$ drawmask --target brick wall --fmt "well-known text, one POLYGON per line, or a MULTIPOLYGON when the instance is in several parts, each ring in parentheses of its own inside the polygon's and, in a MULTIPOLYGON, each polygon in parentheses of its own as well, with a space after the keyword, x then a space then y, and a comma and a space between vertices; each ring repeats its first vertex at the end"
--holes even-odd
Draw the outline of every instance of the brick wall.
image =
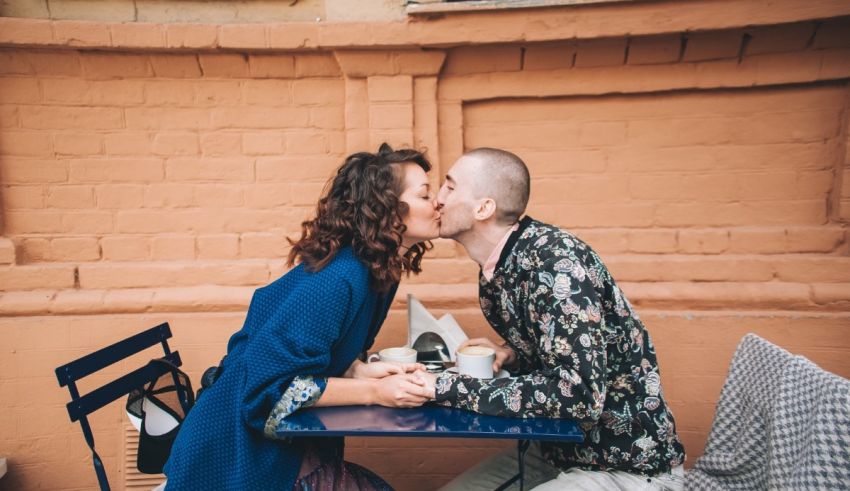
MULTIPOLYGON (((648 326, 658 350, 664 384, 692 462, 701 452, 732 351, 745 332, 757 333, 843 376, 850 376, 848 330, 850 315, 848 96, 850 73, 850 26, 844 17, 745 28, 528 42, 523 40, 458 47, 406 45, 313 48, 286 40, 276 49, 272 27, 257 42, 251 29, 54 22, 48 37, 18 28, 22 42, 0 42, 0 178, 3 225, 0 242, 0 448, 10 465, 2 489, 83 489, 96 483, 81 433, 64 415, 65 396, 53 378, 54 367, 158 322, 170 321, 188 372, 195 377, 221 357, 228 336, 241 326, 251 291, 283 273, 287 242, 312 209, 324 182, 348 152, 375 148, 381 141, 427 148, 435 163, 434 182, 466 148, 487 145, 509 148, 527 160, 533 175, 530 214, 571 229, 598 249, 648 326)), ((506 446, 443 440, 351 440, 348 457, 371 467, 400 489, 433 489, 490 453, 506 446)), ((404 282, 377 347, 405 342, 404 293, 416 293, 434 312, 451 311, 472 336, 489 333, 476 305, 476 266, 451 242, 440 240, 422 275, 404 282)), ((99 448, 114 486, 120 489, 124 473, 121 408, 114 404, 92 418, 99 448)), ((434 40, 458 35, 465 25, 473 38, 481 31, 462 23, 434 33, 434 40)), ((323 39, 331 45, 357 33, 342 25, 323 39)))
POLYGON ((334 21, 371 20, 397 20, 404 17, 404 2, 381 0, 359 0, 354 10, 348 0, 291 0, 284 3, 273 0, 253 0, 249 2, 209 2, 185 1, 178 4, 153 0, 5 0, 0 6, 0 16, 7 17, 49 19, 122 22, 247 23, 280 22, 328 20, 334 21))

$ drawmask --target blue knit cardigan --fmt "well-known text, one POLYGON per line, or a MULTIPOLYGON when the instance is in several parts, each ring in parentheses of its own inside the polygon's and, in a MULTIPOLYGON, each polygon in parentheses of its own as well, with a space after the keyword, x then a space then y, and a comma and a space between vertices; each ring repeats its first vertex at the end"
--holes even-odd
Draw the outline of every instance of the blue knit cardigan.
POLYGON ((272 410, 296 376, 340 377, 359 355, 371 346, 395 294, 395 285, 388 294, 380 295, 370 288, 369 272, 349 247, 339 251, 331 262, 319 272, 309 272, 301 264, 271 284, 255 291, 244 326, 229 341, 222 375, 199 399, 188 415, 177 437, 165 469, 168 490, 292 490, 299 471, 304 451, 304 442, 297 439, 289 441, 271 439, 264 435, 264 428, 272 410))

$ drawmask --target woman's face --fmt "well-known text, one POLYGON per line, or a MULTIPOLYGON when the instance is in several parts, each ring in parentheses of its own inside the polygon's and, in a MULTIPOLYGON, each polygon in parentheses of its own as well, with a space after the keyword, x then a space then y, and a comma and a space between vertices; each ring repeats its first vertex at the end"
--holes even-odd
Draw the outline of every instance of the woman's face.
POLYGON ((420 166, 414 163, 402 163, 403 189, 399 199, 408 205, 408 211, 404 219, 404 223, 407 228, 403 235, 402 245, 408 248, 417 243, 437 238, 439 234, 440 222, 440 215, 435 206, 430 184, 426 173, 420 166))

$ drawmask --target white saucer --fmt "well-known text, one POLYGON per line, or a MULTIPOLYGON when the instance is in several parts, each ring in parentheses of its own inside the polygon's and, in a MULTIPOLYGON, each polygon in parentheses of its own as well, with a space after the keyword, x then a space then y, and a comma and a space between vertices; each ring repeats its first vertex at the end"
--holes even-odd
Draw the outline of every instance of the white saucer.
MULTIPOLYGON (((502 369, 497 373, 495 374, 494 378, 498 379, 499 378, 511 377, 508 371, 504 369, 502 369)), ((458 373, 457 371, 457 367, 452 367, 445 370, 447 372, 454 373, 458 373)))

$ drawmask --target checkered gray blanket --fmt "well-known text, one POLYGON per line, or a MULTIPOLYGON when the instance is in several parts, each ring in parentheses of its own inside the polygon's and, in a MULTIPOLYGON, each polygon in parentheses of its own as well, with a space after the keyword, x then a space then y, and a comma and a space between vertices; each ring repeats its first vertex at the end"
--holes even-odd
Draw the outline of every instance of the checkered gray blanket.
POLYGON ((850 381, 821 369, 803 357, 794 355, 753 334, 748 334, 738 346, 719 400, 705 452, 687 475, 686 490, 757 490, 850 489, 850 381))

